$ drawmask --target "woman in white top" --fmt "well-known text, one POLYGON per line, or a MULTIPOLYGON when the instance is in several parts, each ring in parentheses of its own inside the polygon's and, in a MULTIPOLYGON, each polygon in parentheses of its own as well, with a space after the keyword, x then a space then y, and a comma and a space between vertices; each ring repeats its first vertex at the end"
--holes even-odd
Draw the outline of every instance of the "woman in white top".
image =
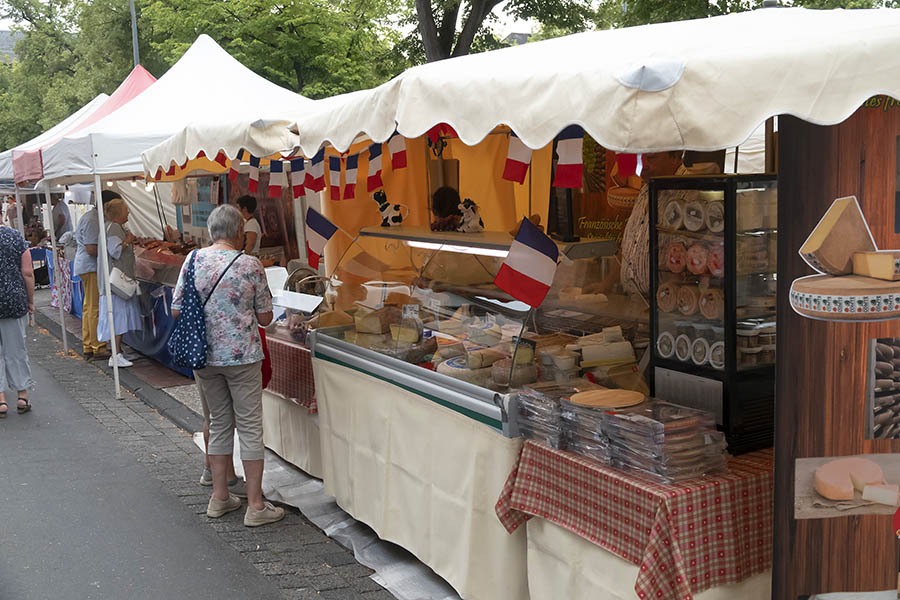
POLYGON ((258 255, 261 239, 261 228, 259 223, 254 216, 257 206, 257 201, 255 197, 248 195, 240 197, 237 201, 237 205, 244 219, 244 244, 243 251, 248 254, 258 255))

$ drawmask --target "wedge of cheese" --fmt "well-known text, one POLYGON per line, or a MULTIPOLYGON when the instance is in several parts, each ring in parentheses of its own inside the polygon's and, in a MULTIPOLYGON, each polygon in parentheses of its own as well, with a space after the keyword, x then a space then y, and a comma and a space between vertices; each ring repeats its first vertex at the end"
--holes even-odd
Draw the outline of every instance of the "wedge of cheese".
POLYGON ((879 485, 883 483, 883 473, 881 467, 871 460, 855 457, 836 459, 826 463, 817 469, 814 474, 814 488, 819 494, 828 499, 835 500, 853 500, 855 490, 863 492, 866 486, 873 485, 879 485))
POLYGON ((819 272, 834 275, 844 275, 852 272, 853 264, 852 258, 855 253, 873 252, 877 249, 855 196, 849 196, 835 200, 808 238, 800 248, 800 255, 812 268, 819 272))
POLYGON ((864 276, 891 281, 900 280, 900 250, 887 250, 883 251, 855 253, 852 258, 852 268, 854 274, 864 276))
POLYGON ((863 490, 863 500, 866 500, 894 507, 900 505, 900 487, 897 485, 883 484, 866 485, 863 490))
POLYGON ((399 323, 394 323, 390 324, 390 331, 393 340, 397 342, 416 343, 421 340, 423 333, 423 324, 421 320, 417 318, 415 319, 405 319, 399 323))
POLYGON ((354 317, 356 330, 361 333, 379 334, 388 332, 391 323, 397 323, 400 321, 401 313, 400 309, 394 306, 386 306, 374 311, 363 308, 358 309, 354 317))
POLYGON ((469 369, 477 369, 489 367, 495 362, 505 358, 505 354, 499 349, 486 348, 471 351, 467 353, 466 360, 466 364, 469 369))

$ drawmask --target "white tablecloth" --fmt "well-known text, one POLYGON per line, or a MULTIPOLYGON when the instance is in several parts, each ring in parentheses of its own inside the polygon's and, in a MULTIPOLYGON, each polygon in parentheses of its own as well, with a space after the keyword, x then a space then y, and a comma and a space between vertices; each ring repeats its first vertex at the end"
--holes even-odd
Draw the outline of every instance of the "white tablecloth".
POLYGON ((310 415, 307 408, 298 405, 278 394, 263 390, 263 412, 264 442, 267 447, 288 462, 317 478, 323 478, 323 470, 318 415, 310 415))

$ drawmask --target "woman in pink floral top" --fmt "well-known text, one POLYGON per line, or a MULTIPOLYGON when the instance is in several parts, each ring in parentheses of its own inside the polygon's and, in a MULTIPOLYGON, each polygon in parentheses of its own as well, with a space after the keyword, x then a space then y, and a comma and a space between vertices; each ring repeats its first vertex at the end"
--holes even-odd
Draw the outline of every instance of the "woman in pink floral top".
MULTIPOLYGON (((264 453, 262 430, 262 388, 261 365, 263 354, 258 327, 268 325, 272 319, 272 302, 264 269, 257 258, 239 253, 243 240, 243 217, 233 205, 221 205, 210 213, 207 224, 213 244, 196 252, 194 263, 195 284, 201 301, 206 301, 204 310, 208 348, 207 366, 194 372, 209 427, 208 458, 212 473, 213 492, 207 510, 208 517, 216 518, 241 507, 241 501, 228 481, 228 471, 232 460, 233 426, 238 430, 246 481, 247 511, 243 519, 246 526, 261 525, 283 519, 284 510, 263 500, 261 487, 264 453)), ((190 256, 184 263, 173 298, 173 317, 178 318, 183 296, 184 276, 190 262, 190 256)))

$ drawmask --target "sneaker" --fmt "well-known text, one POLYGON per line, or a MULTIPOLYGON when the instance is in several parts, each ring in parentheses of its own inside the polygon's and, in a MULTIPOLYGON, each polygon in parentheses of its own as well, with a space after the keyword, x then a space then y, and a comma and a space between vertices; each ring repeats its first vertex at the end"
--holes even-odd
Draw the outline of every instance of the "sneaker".
POLYGON ((244 517, 244 525, 248 527, 254 527, 276 522, 284 518, 284 509, 280 507, 276 507, 265 501, 263 510, 258 510, 248 507, 244 517))
POLYGON ((213 497, 210 498, 207 510, 207 516, 211 518, 218 518, 241 507, 241 500, 233 494, 229 493, 228 500, 219 500, 213 497))
POLYGON ((245 480, 237 476, 236 478, 228 482, 228 488, 230 493, 241 498, 247 498, 247 488, 245 480))
POLYGON ((205 467, 201 476, 199 483, 204 486, 212 486, 213 482, 211 470, 209 467, 205 467))
POLYGON ((132 362, 127 360, 120 352, 114 357, 110 357, 108 361, 108 366, 113 367, 115 362, 119 368, 125 368, 133 366, 132 362))

